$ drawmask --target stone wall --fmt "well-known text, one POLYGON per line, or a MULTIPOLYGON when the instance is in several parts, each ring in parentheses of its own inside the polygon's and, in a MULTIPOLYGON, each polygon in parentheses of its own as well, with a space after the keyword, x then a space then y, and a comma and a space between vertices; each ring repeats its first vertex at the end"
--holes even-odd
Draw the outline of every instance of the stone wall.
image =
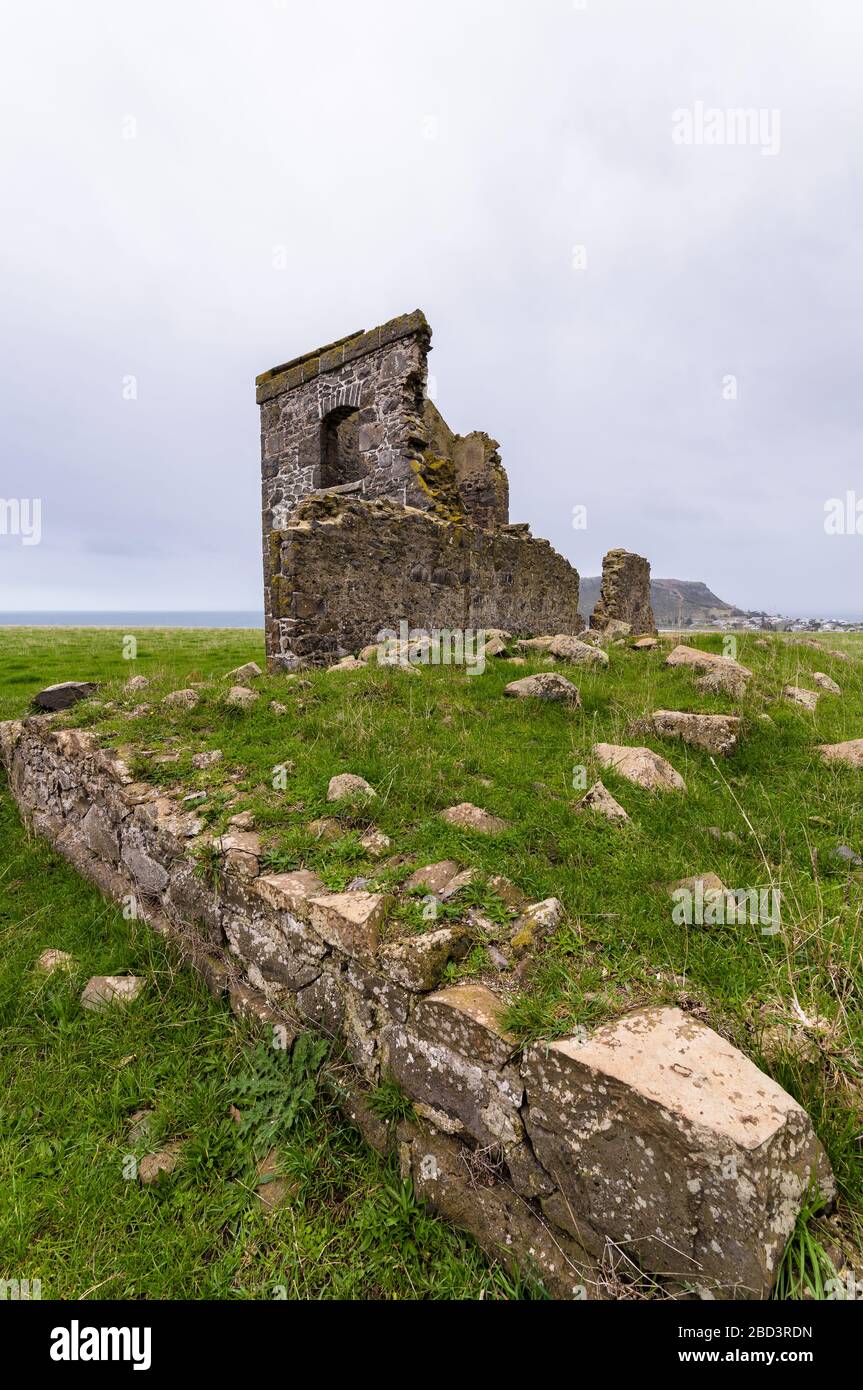
POLYGON ((371 1143, 397 1149, 403 1172, 434 1208, 474 1233, 487 1251, 539 1277, 553 1297, 604 1297, 610 1290, 609 1251, 677 1290, 695 1290, 705 1296, 766 1297, 810 1180, 829 1198, 833 1178, 804 1110, 720 1036, 677 1009, 641 1009, 595 1031, 522 1050, 502 1025, 502 1000, 480 983, 440 987, 446 965, 466 948, 457 924, 397 940, 386 934, 388 899, 368 892, 328 893, 312 873, 261 874, 257 856, 234 845, 230 835, 212 843, 222 856, 217 885, 199 874, 194 851, 204 840, 201 821, 155 786, 135 783, 122 758, 87 731, 52 729, 52 715, 0 724, 0 753, 21 812, 75 867, 115 900, 133 897, 140 916, 166 935, 236 1011, 284 1028, 283 1042, 309 1023, 342 1041, 350 1065, 339 1068, 341 1102, 371 1143), (414 1106, 414 1117, 390 1131, 370 1107, 367 1088, 394 1077, 414 1106))
POLYGON ((615 549, 608 552, 603 559, 602 578, 600 596, 590 617, 590 628, 604 629, 610 621, 619 621, 629 625, 633 634, 653 634, 656 629, 650 594, 650 564, 645 558, 623 549, 615 549))
POLYGON ((578 576, 560 557, 554 556, 553 578, 563 586, 556 606, 542 591, 550 548, 535 552, 506 538, 495 549, 477 539, 476 531, 507 532, 509 486, 495 440, 483 432, 456 435, 427 396, 427 361, 432 330, 419 310, 276 367, 257 378, 257 399, 261 410, 262 502, 266 645, 270 665, 283 665, 302 654, 325 660, 329 654, 371 641, 379 628, 407 616, 416 627, 475 624, 533 633, 546 627, 573 633, 581 627, 576 610, 578 576), (317 572, 303 574, 284 549, 318 513, 295 516, 301 503, 317 495, 356 496, 364 502, 387 501, 403 509, 404 530, 399 532, 394 511, 365 554, 323 550, 324 541, 337 545, 345 538, 331 526, 301 550, 317 572), (412 512, 424 512, 458 528, 448 542, 440 532, 414 557, 410 547, 419 534, 412 512), (376 604, 377 560, 385 555, 385 593, 376 604), (391 622, 368 621, 372 608, 385 611, 391 622), (398 571, 403 573, 404 589, 396 593, 398 571), (461 591, 472 584, 478 590, 473 596, 461 591))
POLYGON ((505 527, 492 531, 465 523, 452 524, 427 511, 407 509, 386 501, 370 502, 353 497, 326 495, 301 502, 283 531, 273 533, 271 565, 272 632, 270 658, 274 665, 299 657, 319 661, 359 650, 374 641, 382 628, 398 632, 402 619, 412 628, 463 630, 501 627, 519 635, 578 632, 583 625, 578 613, 578 574, 546 541, 529 537, 526 527, 505 527))

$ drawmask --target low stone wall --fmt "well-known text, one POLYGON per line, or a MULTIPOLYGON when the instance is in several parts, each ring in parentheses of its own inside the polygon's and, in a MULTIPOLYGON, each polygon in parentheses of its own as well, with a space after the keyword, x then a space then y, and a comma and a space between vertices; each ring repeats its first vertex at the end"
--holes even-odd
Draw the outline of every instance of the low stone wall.
POLYGON ((555 1298, 596 1297, 609 1293, 608 1252, 668 1281, 670 1289, 715 1296, 766 1297, 810 1179, 829 1197, 833 1178, 806 1114, 785 1092, 721 1037, 676 1009, 643 1009, 585 1035, 520 1049, 501 1025, 501 1003, 479 983, 440 988, 445 966, 467 947, 458 925, 394 941, 385 932, 387 900, 367 892, 329 894, 309 871, 261 876, 241 844, 222 836, 218 888, 200 876, 192 851, 201 840, 201 821, 151 785, 135 783, 121 758, 85 731, 53 730, 50 716, 0 724, 0 751, 13 793, 26 820, 113 899, 134 897, 138 914, 172 939, 217 993, 228 994, 234 1009, 294 1032, 308 1023, 341 1039, 349 1062, 340 1085, 344 1107, 376 1147, 397 1146, 403 1172, 434 1208, 473 1233, 488 1252, 537 1275, 555 1298), (395 1078, 414 1105, 415 1117, 388 1131, 367 1101, 367 1091, 382 1078, 395 1078))
POLYGON ((398 632, 402 620, 413 628, 458 630, 504 628, 517 635, 579 632, 584 625, 578 613, 578 573, 547 541, 532 538, 524 526, 491 531, 472 525, 447 522, 430 513, 384 501, 371 502, 330 494, 301 502, 284 530, 272 534, 272 665, 294 655, 322 662, 371 644, 383 628, 398 632))

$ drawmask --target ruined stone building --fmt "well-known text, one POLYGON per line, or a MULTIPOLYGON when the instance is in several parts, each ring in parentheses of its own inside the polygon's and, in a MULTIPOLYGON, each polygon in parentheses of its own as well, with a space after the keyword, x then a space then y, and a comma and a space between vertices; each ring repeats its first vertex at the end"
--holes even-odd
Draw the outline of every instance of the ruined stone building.
POLYGON ((455 435, 427 395, 427 360, 432 330, 421 310, 315 350, 261 374, 256 383, 261 416, 263 545, 267 656, 271 667, 290 667, 300 659, 325 663, 374 641, 382 629, 410 628, 463 630, 501 627, 520 635, 579 632, 578 572, 545 541, 531 537, 528 525, 508 523, 508 483, 496 442, 483 432, 455 435))

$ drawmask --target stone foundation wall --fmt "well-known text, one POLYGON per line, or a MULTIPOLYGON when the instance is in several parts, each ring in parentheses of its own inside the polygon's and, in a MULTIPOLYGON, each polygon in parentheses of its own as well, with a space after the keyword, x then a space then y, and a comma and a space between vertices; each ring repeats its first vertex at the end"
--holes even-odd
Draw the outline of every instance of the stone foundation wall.
POLYGON ((431 514, 385 502, 369 503, 350 497, 309 498, 298 507, 285 530, 272 537, 273 664, 290 655, 325 661, 372 643, 383 628, 397 631, 403 619, 413 628, 463 630, 501 627, 519 635, 578 632, 584 626, 578 612, 578 572, 546 542, 529 536, 526 528, 514 527, 488 531, 472 525, 448 523, 431 514))
POLYGON ((392 941, 386 934, 387 899, 367 892, 328 894, 312 873, 260 874, 258 859, 222 837, 218 887, 199 873, 194 853, 205 841, 199 819, 152 785, 136 783, 121 758, 86 731, 52 729, 52 716, 0 724, 0 751, 14 796, 28 823, 111 898, 134 897, 138 915, 169 937, 216 992, 228 995, 235 1010, 283 1027, 292 1038, 303 1025, 318 1027, 342 1041, 350 1066, 339 1069, 341 1102, 373 1144, 397 1148, 403 1171, 434 1208, 474 1233, 487 1251, 536 1274, 555 1298, 596 1297, 610 1290, 604 1262, 615 1248, 673 1287, 718 1296, 766 1297, 811 1177, 829 1197, 833 1178, 804 1110, 720 1036, 675 1009, 640 1010, 589 1034, 521 1049, 501 1024, 501 1001, 481 983, 440 987, 446 965, 466 948, 458 925, 392 941), (368 1088, 392 1076, 414 1103, 415 1116, 390 1133, 368 1104, 368 1088))
POLYGON ((656 628, 650 594, 650 564, 645 558, 623 549, 615 549, 606 554, 603 560, 600 596, 591 615, 590 628, 601 629, 614 620, 629 624, 633 634, 642 635, 656 633, 656 628))

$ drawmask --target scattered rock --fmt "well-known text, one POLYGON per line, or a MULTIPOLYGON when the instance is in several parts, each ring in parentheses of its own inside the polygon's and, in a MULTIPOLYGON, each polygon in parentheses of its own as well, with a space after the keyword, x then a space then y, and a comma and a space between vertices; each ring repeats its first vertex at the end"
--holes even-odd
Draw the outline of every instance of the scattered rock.
POLYGON ((517 649, 532 653, 543 652, 547 651, 554 639, 553 635, 521 639, 516 642, 517 649))
POLYGON ((308 825, 308 831, 318 840, 328 843, 333 842, 343 837, 344 832, 339 821, 330 817, 313 819, 308 825))
POLYGON ((650 715, 644 723, 647 729, 661 737, 678 738, 686 743, 714 754, 729 755, 736 750, 739 737, 740 719, 734 716, 726 715, 713 715, 678 711, 660 710, 650 715))
POLYGON ((680 890, 685 890, 693 894, 698 893, 702 894, 711 893, 728 894, 728 890, 716 874, 711 871, 706 874, 684 878, 666 885, 669 896, 680 890))
POLYGON ((162 703, 167 706, 193 710, 199 703, 200 697, 195 690, 188 688, 171 692, 164 696, 162 703))
POLYGON ((194 754, 192 757, 192 765, 197 770, 204 770, 219 763, 223 760, 223 754, 221 750, 209 750, 194 754))
POLYGON ((373 787, 361 776, 351 773, 343 773, 332 777, 329 783, 327 794, 327 801, 332 802, 342 800, 359 800, 375 798, 377 794, 373 787))
POLYGON ((36 963, 37 968, 44 973, 49 975, 61 970, 71 971, 77 963, 70 953, 54 948, 48 948, 42 952, 36 963))
POLYGON ((278 1152, 273 1148, 258 1162, 256 1193, 266 1211, 273 1211, 284 1205, 297 1191, 296 1183, 279 1174, 278 1152))
POLYGON ((748 679, 753 674, 749 669, 731 658, 678 644, 666 658, 665 665, 671 667, 686 665, 705 671, 721 670, 732 671, 748 679))
POLYGON ((449 900, 473 882, 475 878, 475 873, 473 869, 467 868, 454 876, 441 891, 439 895, 441 901, 445 902, 449 900))
POLYGON ((33 703, 41 709, 51 711, 64 710, 93 695, 99 687, 96 682, 67 681, 47 687, 35 695, 33 703))
POLYGON ((470 803, 462 803, 446 809, 440 813, 442 819, 454 826, 464 829, 469 829, 488 834, 501 833, 509 828, 508 822, 470 803))
POLYGON ((360 660, 351 655, 349 655, 330 665, 326 668, 328 672, 365 669, 368 663, 366 661, 360 660))
POLYGON ((685 781, 666 760, 646 747, 632 747, 601 743, 593 746, 593 754, 602 765, 612 769, 631 782, 649 790, 669 790, 686 791, 685 781))
POLYGON ((149 686, 149 679, 141 675, 137 675, 130 678, 124 685, 124 692, 128 694, 136 693, 145 689, 149 686))
POLYGON ((249 708, 259 697, 259 692, 253 690, 247 687, 240 685, 233 685, 226 696, 226 704, 233 707, 242 708, 249 708))
POLYGON ((288 713, 288 707, 278 701, 274 700, 270 702, 270 710, 279 717, 288 713))
POLYGON ((815 711, 819 698, 819 693, 792 685, 784 685, 782 692, 784 698, 805 708, 810 711, 815 711))
POLYGON ((489 944, 486 948, 487 955, 493 968, 500 973, 507 972, 510 968, 511 963, 508 957, 496 946, 489 944))
POLYGON ((540 941, 549 938, 560 924, 563 918, 563 906, 559 899, 552 897, 530 905, 514 925, 511 944, 514 955, 519 958, 535 948, 540 941))
POLYGON ((629 821, 630 817, 624 809, 607 790, 601 780, 597 780, 576 804, 575 810, 593 810, 613 821, 629 821))
POLYGON ((138 998, 144 986, 144 978, 128 975, 126 976, 94 976, 87 983, 81 995, 81 1003, 84 1008, 98 1012, 105 1011, 114 1005, 131 1003, 138 998))
POLYGON ((245 831, 249 831, 254 829, 254 818, 251 810, 245 810, 230 817, 228 823, 234 830, 245 831))
POLYGON ((548 654, 558 660, 567 662, 567 664, 608 666, 609 659, 606 653, 598 647, 573 636, 561 634, 554 637, 547 648, 548 654))
POLYGON ((497 874, 489 877, 488 882, 488 887, 506 906, 519 911, 528 905, 527 895, 516 885, 504 875, 497 874))
POLYGON ((730 844, 738 845, 742 844, 740 838, 733 830, 723 830, 717 826, 709 826, 706 831, 714 840, 721 841, 723 840, 730 844))
POLYGON ((650 636, 646 636, 638 639, 632 644, 634 650, 641 650, 648 651, 656 649, 659 644, 657 638, 650 636))
POLYGON ((863 768, 863 737, 832 744, 818 745, 824 761, 841 763, 852 767, 863 768))
POLYGON ((251 661, 226 674, 225 679, 231 679, 237 684, 241 684, 247 680, 256 678, 262 676, 263 672, 256 662, 251 661))
POLYGON ((830 676, 822 672, 814 672, 812 676, 813 682, 822 690, 837 695, 841 695, 841 688, 830 676))
POLYGON ((833 856, 843 862, 853 867, 863 867, 863 858, 849 846, 845 845, 839 845, 832 852, 833 856))
POLYGON ((179 1159, 182 1145, 178 1141, 174 1141, 155 1153, 147 1155, 141 1159, 138 1168, 139 1181, 144 1185, 152 1185, 158 1183, 173 1172, 179 1159))
POLYGON ((151 1108, 141 1108, 132 1113, 129 1119, 129 1128, 126 1136, 129 1144, 136 1145, 147 1140, 149 1136, 155 1116, 155 1111, 151 1108))
POLYGON ((379 858, 388 852, 391 847, 391 839, 383 832, 373 827, 366 830, 359 838, 359 843, 372 858, 379 858))
POLYGON ((565 701, 577 706, 581 703, 579 689, 564 677, 555 672, 534 674, 511 682, 504 689, 504 696, 523 699, 531 698, 554 701, 565 701))
POLYGON ((737 701, 746 695, 747 677, 740 672, 729 667, 722 667, 718 666, 696 680, 696 687, 705 694, 726 694, 737 701))
POLYGON ((403 890, 409 892, 419 889, 423 889, 429 894, 439 896, 448 884, 459 872, 458 866, 455 861, 445 860, 434 864, 425 866, 416 870, 407 878, 402 886, 403 890))

